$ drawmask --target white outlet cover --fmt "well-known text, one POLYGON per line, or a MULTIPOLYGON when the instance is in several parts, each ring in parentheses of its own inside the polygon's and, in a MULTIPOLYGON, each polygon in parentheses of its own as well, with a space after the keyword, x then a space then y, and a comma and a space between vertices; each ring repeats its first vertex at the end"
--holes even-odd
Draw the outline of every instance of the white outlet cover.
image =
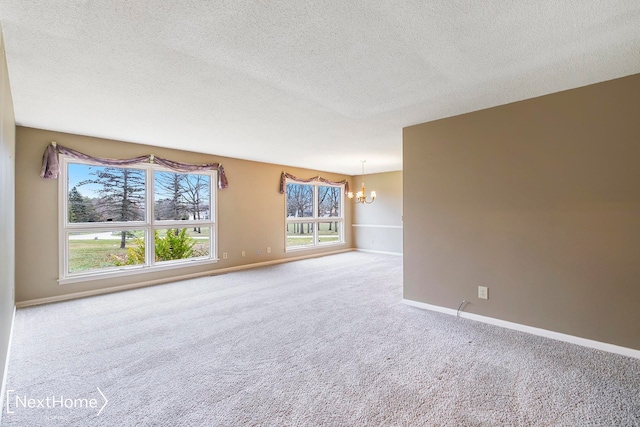
POLYGON ((488 299, 488 287, 482 286, 478 286, 478 298, 483 299, 488 299))

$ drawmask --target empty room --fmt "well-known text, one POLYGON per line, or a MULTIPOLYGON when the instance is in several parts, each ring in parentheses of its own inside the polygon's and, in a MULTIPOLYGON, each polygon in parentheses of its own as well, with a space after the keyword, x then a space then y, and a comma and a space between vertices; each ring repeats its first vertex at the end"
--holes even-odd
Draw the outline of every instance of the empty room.
POLYGON ((639 426, 640 418, 640 3, 631 0, 348 2, 2 0, 0 10, 0 426, 639 426))

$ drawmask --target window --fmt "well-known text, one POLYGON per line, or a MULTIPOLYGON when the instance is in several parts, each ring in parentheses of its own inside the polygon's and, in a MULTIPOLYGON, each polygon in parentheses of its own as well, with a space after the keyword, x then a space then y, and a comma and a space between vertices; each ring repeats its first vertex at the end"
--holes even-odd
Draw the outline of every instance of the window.
POLYGON ((286 184, 286 246, 287 250, 310 248, 323 245, 340 244, 344 243, 344 218, 342 209, 344 189, 344 185, 332 185, 318 182, 302 183, 288 180, 286 184))
POLYGON ((95 277, 103 277, 191 265, 195 262, 215 262, 215 194, 216 172, 179 173, 151 164, 120 167, 98 165, 61 156, 60 194, 61 242, 60 281, 64 283, 95 277))

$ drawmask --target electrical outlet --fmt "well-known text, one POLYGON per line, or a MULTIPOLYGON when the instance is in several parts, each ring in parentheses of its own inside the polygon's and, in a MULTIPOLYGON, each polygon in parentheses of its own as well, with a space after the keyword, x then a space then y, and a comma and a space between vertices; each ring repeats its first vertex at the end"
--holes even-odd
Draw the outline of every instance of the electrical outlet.
POLYGON ((244 257, 246 256, 246 252, 244 250, 241 252, 241 256, 244 257))
POLYGON ((478 298, 483 299, 488 299, 488 287, 482 286, 478 286, 478 298))
POLYGON ((227 259, 228 258, 228 254, 227 252, 223 252, 223 259, 227 259))
POLYGON ((261 251, 259 248, 257 251, 257 255, 261 255, 261 251))
POLYGON ((271 252, 271 247, 267 247, 266 250, 269 255, 271 252))

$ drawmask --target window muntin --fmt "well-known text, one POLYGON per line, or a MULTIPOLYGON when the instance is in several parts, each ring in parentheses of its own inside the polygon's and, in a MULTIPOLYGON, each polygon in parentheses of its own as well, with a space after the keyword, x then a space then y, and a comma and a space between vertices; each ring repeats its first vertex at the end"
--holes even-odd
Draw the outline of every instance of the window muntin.
POLYGON ((61 233, 61 251, 60 282, 70 282, 95 276, 101 277, 153 270, 158 268, 177 267, 190 263, 215 261, 215 195, 216 171, 192 173, 176 173, 151 164, 121 167, 97 165, 61 156, 61 233))
POLYGON ((344 187, 340 185, 329 185, 317 182, 303 183, 287 180, 286 185, 286 250, 311 248, 328 244, 339 244, 344 243, 344 232, 343 201, 344 187))

